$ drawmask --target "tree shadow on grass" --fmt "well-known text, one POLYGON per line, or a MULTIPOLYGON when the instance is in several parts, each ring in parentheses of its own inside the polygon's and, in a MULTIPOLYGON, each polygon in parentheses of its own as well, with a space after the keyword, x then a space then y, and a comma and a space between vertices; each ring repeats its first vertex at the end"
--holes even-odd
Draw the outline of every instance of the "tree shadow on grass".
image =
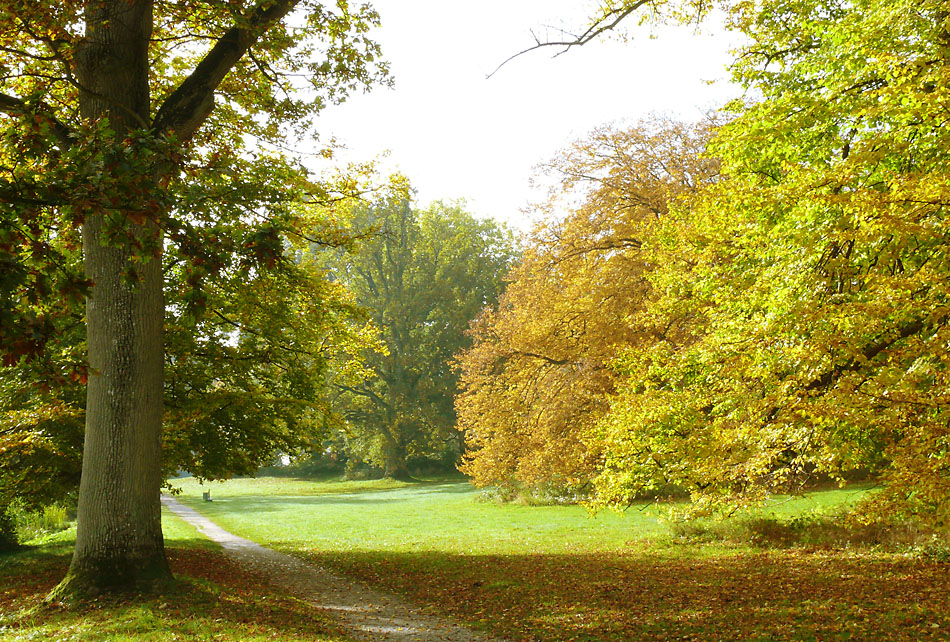
POLYGON ((243 570, 223 555, 204 548, 186 548, 183 539, 167 551, 172 570, 178 580, 174 589, 160 595, 117 595, 69 606, 43 603, 43 599, 64 574, 69 561, 69 554, 52 554, 37 558, 12 559, 0 577, 0 607, 2 632, 28 639, 66 639, 91 642, 106 639, 131 639, 155 642, 174 639, 244 642, 250 640, 276 640, 280 642, 341 642, 349 640, 326 614, 308 604, 279 594, 262 579, 243 570))
POLYGON ((414 601, 509 638, 536 642, 659 640, 822 640, 905 641, 950 639, 950 565, 882 555, 854 555, 830 552, 775 551, 737 555, 694 556, 674 553, 469 556, 438 553, 337 553, 312 556, 314 561, 380 587, 409 596, 414 601))
POLYGON ((178 537, 172 538, 166 537, 164 541, 167 556, 175 549, 198 550, 206 550, 216 552, 221 550, 221 546, 217 543, 201 536, 185 538, 178 537))
POLYGON ((372 490, 364 490, 331 494, 297 495, 253 495, 243 494, 228 496, 225 491, 218 491, 212 498, 212 502, 206 502, 194 497, 178 497, 177 499, 213 517, 219 511, 226 512, 236 505, 240 506, 242 511, 269 512, 285 510, 288 506, 301 505, 310 505, 341 506, 354 508, 390 504, 396 502, 428 496, 443 498, 447 495, 463 495, 476 493, 468 483, 419 482, 419 484, 401 488, 372 490))

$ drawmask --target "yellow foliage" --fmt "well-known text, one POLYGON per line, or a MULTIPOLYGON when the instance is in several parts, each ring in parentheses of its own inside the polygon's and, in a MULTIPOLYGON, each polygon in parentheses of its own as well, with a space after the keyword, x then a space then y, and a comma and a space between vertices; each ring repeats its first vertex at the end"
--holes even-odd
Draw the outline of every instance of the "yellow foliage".
POLYGON ((640 249, 667 211, 669 202, 715 179, 718 163, 700 157, 710 126, 691 126, 654 120, 626 130, 602 129, 574 145, 552 162, 549 169, 561 178, 560 188, 545 207, 548 218, 536 226, 528 241, 523 261, 511 272, 509 287, 496 308, 483 314, 473 325, 474 346, 460 355, 461 383, 456 405, 460 428, 465 430, 468 452, 462 469, 480 485, 516 480, 528 484, 557 478, 573 484, 586 480, 597 468, 601 455, 598 443, 584 438, 605 412, 617 378, 610 363, 621 348, 637 344, 656 331, 630 322, 652 295, 647 276, 651 268, 640 249), (561 216, 566 203, 582 202, 561 216))
POLYGON ((751 38, 734 67, 737 77, 762 98, 757 103, 732 105, 737 117, 722 129, 710 147, 723 161, 725 180, 709 188, 686 209, 666 218, 663 243, 649 249, 657 268, 650 279, 659 296, 646 315, 658 324, 679 322, 688 314, 704 319, 693 341, 629 349, 619 362, 629 374, 597 432, 607 455, 597 482, 599 503, 621 505, 641 491, 670 483, 690 490, 698 502, 720 505, 754 499, 816 473, 839 477, 855 470, 880 473, 886 487, 868 510, 941 522, 950 520, 950 389, 947 366, 950 290, 947 224, 950 83, 950 24, 945 2, 901 3, 870 1, 851 6, 825 2, 763 2, 737 4, 732 20, 751 38))

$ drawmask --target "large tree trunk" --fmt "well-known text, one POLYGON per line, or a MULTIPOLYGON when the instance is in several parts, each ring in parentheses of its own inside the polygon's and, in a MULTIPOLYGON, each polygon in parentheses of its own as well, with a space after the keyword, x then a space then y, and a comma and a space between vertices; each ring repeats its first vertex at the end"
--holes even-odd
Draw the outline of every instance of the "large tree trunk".
MULTIPOLYGON (((124 217, 125 212, 140 212, 150 183, 141 177, 156 175, 132 161, 130 170, 121 162, 106 164, 112 180, 124 181, 121 172, 128 171, 128 184, 139 187, 124 191, 114 210, 102 209, 89 215, 83 227, 83 246, 86 275, 95 283, 87 303, 88 358, 92 369, 87 390, 86 429, 79 500, 77 542, 69 573, 59 589, 64 592, 89 594, 105 590, 148 589, 171 579, 163 544, 160 507, 163 370, 162 330, 164 313, 160 256, 136 257, 136 242, 161 248, 160 234, 154 220, 137 224, 124 217), (107 244, 102 233, 120 219, 129 230, 107 244), (140 280, 127 279, 133 264, 140 280)), ((152 2, 140 0, 93 0, 86 8, 86 39, 76 57, 77 77, 82 87, 80 109, 87 123, 107 118, 114 137, 111 142, 117 158, 130 131, 149 126, 148 43, 152 27, 152 2)))
POLYGON ((400 481, 414 481, 408 469, 405 447, 399 443, 399 426, 393 423, 396 419, 391 419, 389 425, 382 428, 381 432, 383 439, 382 458, 384 477, 400 481))

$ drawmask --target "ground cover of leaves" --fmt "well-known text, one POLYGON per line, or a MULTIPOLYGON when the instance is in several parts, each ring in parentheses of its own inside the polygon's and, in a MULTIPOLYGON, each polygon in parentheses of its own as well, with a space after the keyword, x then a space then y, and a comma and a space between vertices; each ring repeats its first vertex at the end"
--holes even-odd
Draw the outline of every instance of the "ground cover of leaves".
POLYGON ((205 548, 170 548, 167 555, 179 585, 171 592, 160 596, 137 596, 96 600, 79 606, 43 605, 43 598, 65 574, 69 561, 69 551, 20 558, 15 555, 0 559, 0 639, 11 642, 34 640, 120 641, 213 640, 224 642, 258 642, 264 640, 286 642, 325 642, 346 640, 328 617, 308 604, 279 594, 259 577, 244 571, 219 552, 205 548))
POLYGON ((443 553, 313 553, 310 558, 370 584, 406 595, 418 602, 509 639, 528 642, 663 640, 876 641, 936 641, 950 639, 950 564, 876 552, 780 550, 756 552, 691 547, 687 550, 551 555, 447 555, 443 553))

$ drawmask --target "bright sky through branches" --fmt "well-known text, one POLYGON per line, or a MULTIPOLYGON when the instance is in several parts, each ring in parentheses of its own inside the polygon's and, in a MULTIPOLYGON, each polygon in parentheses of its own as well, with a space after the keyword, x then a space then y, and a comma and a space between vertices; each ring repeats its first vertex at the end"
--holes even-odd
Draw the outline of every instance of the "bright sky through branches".
POLYGON ((578 0, 484 0, 475 4, 440 0, 375 0, 384 25, 375 35, 391 64, 396 83, 394 90, 378 89, 327 111, 320 123, 322 134, 335 136, 348 147, 345 160, 364 160, 389 152, 381 167, 387 171, 400 170, 410 178, 423 204, 436 199, 465 198, 475 214, 495 217, 525 229, 526 217, 519 211, 541 192, 528 187, 536 165, 551 158, 557 150, 601 124, 634 120, 654 112, 693 120, 720 106, 737 91, 727 83, 728 39, 708 25, 700 35, 688 26, 663 28, 653 40, 646 29, 632 26, 631 42, 599 41, 554 58, 555 49, 542 49, 514 59, 491 78, 485 78, 501 61, 533 44, 532 31, 543 38, 545 27, 577 28, 582 25, 591 6, 578 0))

